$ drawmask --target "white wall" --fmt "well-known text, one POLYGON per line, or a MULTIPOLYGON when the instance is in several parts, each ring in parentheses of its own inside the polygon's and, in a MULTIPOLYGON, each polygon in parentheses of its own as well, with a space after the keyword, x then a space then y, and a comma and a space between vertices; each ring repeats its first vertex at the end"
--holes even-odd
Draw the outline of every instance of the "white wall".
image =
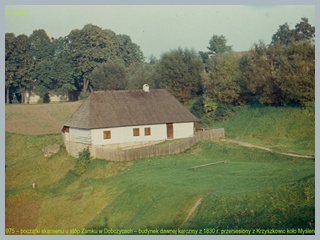
MULTIPOLYGON (((30 104, 34 104, 38 103, 38 102, 40 98, 39 96, 33 93, 31 93, 29 101, 30 104)), ((27 103, 29 96, 29 92, 25 92, 25 103, 27 103)))
MULTIPOLYGON (((143 142, 164 140, 167 139, 167 129, 166 124, 160 124, 158 125, 147 125, 135 126, 123 127, 111 128, 97 129, 87 130, 74 128, 70 127, 70 132, 65 134, 66 140, 68 141, 87 144, 98 145, 125 143, 143 142), (111 131, 111 139, 104 139, 103 131, 111 131), (140 132, 139 136, 133 136, 133 128, 139 128, 140 132), (145 137, 145 128, 151 128, 151 135, 145 137)), ((194 125, 193 121, 188 123, 173 123, 173 138, 184 138, 193 136, 194 132, 194 125)))
MULTIPOLYGON (((66 96, 59 95, 49 94, 50 99, 50 103, 57 102, 62 102, 63 100, 68 101, 68 97, 65 95, 66 96)), ((29 103, 32 104, 36 104, 38 103, 40 99, 39 95, 36 95, 36 94, 32 92, 30 96, 29 103)), ((25 92, 25 103, 29 102, 28 101, 29 96, 29 92, 27 92, 29 91, 25 92)))
POLYGON ((166 124, 161 124, 157 125, 143 125, 139 126, 121 127, 115 128, 93 129, 91 131, 92 141, 92 145, 100 145, 120 143, 131 143, 138 142, 163 140, 167 138, 166 124), (104 139, 103 131, 111 131, 111 139, 104 139), (133 128, 140 128, 140 136, 133 136, 133 128), (144 128, 151 127, 151 136, 145 136, 144 128))
POLYGON ((69 134, 69 138, 71 142, 75 142, 87 144, 91 144, 91 135, 90 130, 83 129, 79 129, 70 127, 69 134))
POLYGON ((194 135, 194 124, 193 122, 189 122, 187 123, 174 123, 173 126, 173 137, 174 139, 181 138, 185 138, 190 137, 194 135))

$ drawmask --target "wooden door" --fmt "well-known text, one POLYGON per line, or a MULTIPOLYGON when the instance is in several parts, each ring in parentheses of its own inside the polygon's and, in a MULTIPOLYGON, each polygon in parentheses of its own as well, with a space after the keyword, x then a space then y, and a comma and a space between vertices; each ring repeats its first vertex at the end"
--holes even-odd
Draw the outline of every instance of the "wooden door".
POLYGON ((167 137, 168 139, 172 139, 173 137, 173 123, 168 123, 166 124, 167 126, 167 137))

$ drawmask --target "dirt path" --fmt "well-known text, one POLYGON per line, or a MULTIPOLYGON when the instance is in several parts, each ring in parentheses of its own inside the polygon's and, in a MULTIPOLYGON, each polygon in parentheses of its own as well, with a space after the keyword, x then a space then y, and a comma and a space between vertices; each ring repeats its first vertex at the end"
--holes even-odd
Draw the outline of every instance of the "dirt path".
POLYGON ((178 228, 179 229, 186 223, 196 209, 201 203, 203 199, 203 197, 199 198, 195 204, 190 210, 187 217, 186 218, 180 225, 178 228))
POLYGON ((225 141, 238 144, 245 147, 254 148, 262 149, 263 150, 280 154, 290 156, 302 158, 316 158, 313 156, 309 155, 305 155, 290 153, 281 152, 275 151, 269 148, 259 146, 249 143, 235 140, 226 138, 225 141))

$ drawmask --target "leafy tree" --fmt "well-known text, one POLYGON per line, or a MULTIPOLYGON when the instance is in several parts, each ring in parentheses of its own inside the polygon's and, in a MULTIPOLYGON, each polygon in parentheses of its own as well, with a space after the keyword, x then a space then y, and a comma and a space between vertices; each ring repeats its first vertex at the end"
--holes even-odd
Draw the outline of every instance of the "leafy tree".
POLYGON ((30 45, 27 35, 20 35, 16 37, 11 33, 6 34, 6 36, 5 66, 6 66, 5 82, 6 88, 6 103, 11 103, 10 96, 12 99, 13 93, 17 99, 23 103, 25 98, 24 95, 27 90, 32 90, 33 82, 31 78, 31 73, 33 69, 33 62, 31 58, 30 45))
POLYGON ((227 51, 231 51, 232 50, 232 46, 228 46, 226 45, 227 41, 226 39, 223 35, 217 36, 219 35, 213 35, 210 40, 209 43, 209 47, 206 47, 213 53, 214 53, 218 54, 223 53, 227 51))
POLYGON ((156 57, 156 55, 155 57, 152 53, 151 56, 149 58, 149 63, 151 64, 155 64, 159 61, 158 60, 156 57))
POLYGON ((46 59, 36 64, 35 70, 32 76, 35 80, 36 79, 35 83, 35 87, 34 89, 35 93, 39 95, 41 97, 39 98, 44 98, 48 93, 49 92, 54 89, 54 82, 55 78, 54 73, 55 71, 54 64, 53 60, 46 59))
POLYGON ((315 50, 314 45, 307 41, 297 42, 291 44, 287 47, 282 49, 281 55, 279 61, 279 65, 276 71, 276 83, 279 88, 283 94, 284 98, 287 102, 296 102, 302 105, 307 105, 307 102, 314 101, 315 97, 315 50))
POLYGON ((6 33, 5 36, 5 81, 6 101, 7 104, 11 103, 10 96, 12 93, 12 89, 14 86, 14 81, 17 70, 14 53, 16 46, 16 42, 15 35, 12 33, 6 33))
POLYGON ((117 35, 117 40, 119 44, 119 51, 117 55, 118 57, 122 59, 127 67, 132 63, 141 62, 144 60, 143 54, 138 45, 132 42, 131 38, 127 35, 117 35))
POLYGON ((206 94, 214 100, 223 103, 241 103, 242 84, 241 73, 239 64, 240 58, 236 53, 232 52, 227 52, 223 54, 218 54, 209 60, 209 64, 208 77, 210 77, 204 82, 206 94))
POLYGON ((315 85, 315 52, 314 45, 308 40, 304 41, 292 42, 287 45, 288 46, 282 45, 278 42, 268 48, 264 45, 257 45, 246 55, 241 60, 241 67, 246 84, 247 89, 253 97, 257 98, 262 103, 282 105, 292 102, 302 105, 306 105, 309 101, 313 101, 315 95, 314 91, 315 85))
POLYGON ((31 54, 32 58, 37 62, 47 59, 49 59, 53 57, 54 52, 54 48, 52 43, 52 39, 45 30, 41 29, 39 30, 34 30, 32 34, 31 34, 29 38, 30 42, 31 54))
POLYGON ((125 66, 122 60, 118 59, 114 61, 109 61, 106 63, 102 63, 97 66, 92 72, 89 76, 89 77, 91 81, 93 90, 121 90, 126 89, 127 85, 126 71, 125 66))
POLYGON ((70 101, 70 96, 73 96, 73 94, 77 89, 75 81, 75 66, 70 56, 68 46, 68 42, 65 37, 61 37, 53 41, 54 49, 54 60, 55 72, 54 76, 57 82, 55 87, 54 92, 59 95, 68 95, 70 101))
POLYGON ((292 36, 292 32, 289 27, 288 23, 286 23, 284 24, 279 26, 279 28, 276 33, 272 36, 272 40, 271 44, 276 44, 274 43, 278 42, 283 45, 288 45, 292 36))
POLYGON ((68 59, 64 58, 61 55, 61 57, 54 61, 54 71, 55 71, 53 76, 56 84, 53 87, 53 92, 57 94, 58 95, 69 95, 69 94, 77 89, 74 82, 74 68, 72 62, 69 62, 68 59))
MULTIPOLYGON (((33 74, 33 78, 37 80, 36 81, 34 90, 40 97, 44 99, 48 98, 48 93, 54 93, 60 95, 64 95, 68 94, 68 92, 76 89, 74 85, 73 78, 73 68, 69 62, 65 62, 65 59, 59 58, 54 60, 44 60, 40 62, 36 65, 35 70, 33 74)), ((43 101, 48 102, 51 100, 49 99, 43 101)))
POLYGON ((308 21, 308 18, 302 18, 300 23, 296 24, 295 29, 294 29, 292 34, 295 41, 303 41, 307 40, 313 42, 315 35, 315 27, 310 25, 308 21))
POLYGON ((187 103, 188 101, 202 93, 202 83, 201 74, 204 70, 200 56, 193 50, 185 49, 184 51, 180 48, 163 54, 160 59, 156 66, 156 87, 161 88, 165 88, 169 90, 177 99, 183 103, 187 103))
MULTIPOLYGON (((240 66, 242 70, 243 76, 245 80, 246 88, 250 94, 254 96, 262 103, 280 103, 283 101, 282 94, 280 90, 277 86, 275 82, 275 67, 277 64, 277 56, 276 55, 272 55, 267 46, 261 42, 255 45, 240 61, 240 66)), ((277 50, 273 53, 277 54, 277 50)))
POLYGON ((90 83, 89 75, 99 64, 114 60, 119 52, 119 45, 118 40, 116 35, 113 31, 109 30, 103 30, 99 27, 91 24, 87 24, 80 30, 76 29, 71 31, 67 37, 70 56, 72 60, 75 65, 75 75, 77 79, 77 83, 78 87, 82 89, 83 93, 87 91, 90 83))
POLYGON ((313 42, 314 41, 315 33, 315 27, 310 25, 308 21, 308 18, 302 18, 300 23, 299 23, 295 25, 295 29, 290 29, 288 24, 286 23, 282 25, 281 24, 279 28, 277 31, 272 37, 271 45, 277 44, 275 43, 278 42, 282 45, 289 46, 287 45, 294 42, 305 41, 309 41, 313 42))
POLYGON ((154 64, 146 63, 133 63, 127 68, 128 88, 129 89, 141 89, 144 84, 148 84, 151 88, 155 88, 155 66, 154 64))
POLYGON ((16 84, 18 88, 16 91, 20 96, 21 100, 19 101, 24 104, 26 90, 27 91, 29 91, 29 97, 34 84, 34 80, 32 78, 32 73, 34 70, 34 62, 31 55, 31 47, 29 39, 25 34, 17 36, 16 41, 15 55, 15 59, 18 69, 17 68, 16 80, 16 84))

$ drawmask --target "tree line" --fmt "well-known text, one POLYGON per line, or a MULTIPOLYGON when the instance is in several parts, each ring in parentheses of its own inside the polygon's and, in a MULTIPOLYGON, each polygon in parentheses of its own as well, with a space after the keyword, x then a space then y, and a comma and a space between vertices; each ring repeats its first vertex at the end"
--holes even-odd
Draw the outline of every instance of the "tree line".
POLYGON ((280 26, 276 33, 272 36, 270 44, 255 43, 251 49, 245 52, 234 52, 223 35, 213 35, 209 41, 208 52, 197 52, 192 49, 185 49, 179 48, 163 53, 159 60, 152 56, 147 63, 139 46, 131 41, 130 37, 126 35, 118 35, 111 31, 89 24, 80 29, 72 30, 68 36, 55 39, 51 38, 44 30, 35 30, 30 36, 22 35, 16 36, 11 33, 6 33, 5 57, 6 71, 5 79, 6 93, 6 102, 10 104, 13 94, 22 104, 25 92, 34 92, 44 99, 50 93, 67 95, 69 100, 76 100, 87 96, 90 91, 105 90, 140 89, 143 84, 147 83, 153 88, 166 88, 180 101, 185 104, 193 101, 193 111, 203 114, 209 114, 226 105, 241 105, 254 99, 261 103, 281 105, 296 104, 304 106, 315 99, 315 27, 310 25, 307 18, 302 18, 300 22, 296 24, 294 29, 290 29, 287 23, 280 26))

